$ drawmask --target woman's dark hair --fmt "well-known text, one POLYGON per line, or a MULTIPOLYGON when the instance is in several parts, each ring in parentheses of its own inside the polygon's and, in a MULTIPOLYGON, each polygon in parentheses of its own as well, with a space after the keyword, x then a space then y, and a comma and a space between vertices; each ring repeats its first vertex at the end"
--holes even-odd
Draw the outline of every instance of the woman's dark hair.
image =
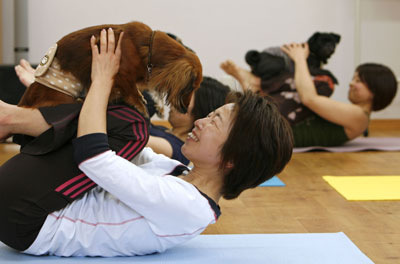
POLYGON ((396 94, 397 90, 397 81, 395 76, 393 72, 386 66, 381 64, 371 63, 360 64, 356 69, 357 74, 358 73, 360 79, 368 88, 373 94, 372 110, 375 111, 381 110, 388 106, 392 101, 396 94))
POLYGON ((233 164, 232 168, 227 170, 222 189, 222 196, 226 199, 234 199, 243 191, 249 188, 253 188, 282 171, 291 158, 293 147, 293 139, 292 130, 289 124, 279 111, 275 104, 268 98, 264 98, 251 92, 246 92, 235 104, 233 121, 231 130, 229 135, 221 150, 221 156, 222 158, 221 167, 226 168, 229 163, 233 164))
POLYGON ((227 95, 230 91, 229 87, 224 85, 218 81, 210 77, 203 77, 203 80, 198 90, 196 90, 194 97, 194 105, 191 113, 195 120, 206 117, 207 115, 215 110, 221 106, 225 104, 225 100, 227 95))

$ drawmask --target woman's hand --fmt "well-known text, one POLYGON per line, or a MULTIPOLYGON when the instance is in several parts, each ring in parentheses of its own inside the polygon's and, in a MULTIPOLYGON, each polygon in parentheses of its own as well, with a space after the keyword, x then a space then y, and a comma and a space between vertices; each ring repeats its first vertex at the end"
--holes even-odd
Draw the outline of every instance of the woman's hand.
POLYGON ((83 104, 80 114, 78 125, 78 130, 77 135, 80 136, 93 133, 106 133, 106 114, 108 102, 111 90, 113 86, 114 78, 119 69, 121 54, 121 42, 123 34, 121 32, 116 49, 115 47, 115 38, 113 30, 111 28, 107 30, 103 29, 100 34, 100 49, 97 47, 95 38, 93 36, 90 40, 92 51, 92 71, 91 75, 92 81, 90 88, 83 104))
MULTIPOLYGON (((116 75, 119 69, 120 62, 121 56, 121 41, 123 36, 123 32, 121 32, 116 48, 115 46, 115 38, 113 30, 110 27, 107 31, 103 29, 100 34, 100 50, 96 43, 96 39, 93 35, 90 40, 92 51, 92 69, 91 76, 92 82, 109 83, 109 82, 113 83, 114 76, 116 75)), ((98 86, 90 87, 93 88, 100 87, 109 89, 110 92, 112 85, 101 85, 104 87, 98 86)))
POLYGON ((281 50, 285 52, 295 63, 302 61, 306 61, 309 55, 309 48, 307 43, 290 43, 292 44, 288 44, 281 46, 281 50))
POLYGON ((283 45, 280 50, 284 51, 294 62, 294 77, 296 89, 300 97, 301 102, 310 109, 310 104, 313 103, 315 98, 318 97, 315 86, 308 68, 307 62, 307 58, 309 54, 309 49, 307 43, 290 43, 292 44, 283 45))

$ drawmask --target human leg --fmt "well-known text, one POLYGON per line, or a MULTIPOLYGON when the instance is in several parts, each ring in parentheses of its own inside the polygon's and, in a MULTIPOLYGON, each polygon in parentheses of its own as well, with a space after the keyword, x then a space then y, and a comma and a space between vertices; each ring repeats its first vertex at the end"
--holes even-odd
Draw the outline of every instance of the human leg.
POLYGON ((48 129, 51 126, 46 122, 38 109, 25 108, 14 105, 8 104, 0 100, 0 140, 5 139, 13 134, 23 134, 35 137, 39 135, 48 129))
MULTIPOLYGON (((69 203, 81 196, 96 185, 92 181, 82 174, 73 160, 73 154, 71 141, 59 145, 62 147, 53 148, 49 151, 43 147, 42 140, 46 144, 52 145, 54 140, 49 140, 48 133, 42 132, 50 132, 51 122, 47 122, 39 109, 24 108, 8 104, 0 101, 0 132, 3 137, 17 133, 35 136, 44 135, 35 139, 38 151, 23 151, 4 163, 0 168, 0 241, 17 250, 24 250, 29 247, 36 238, 48 214, 65 207, 69 203), (39 153, 38 156, 30 152, 39 153)), ((54 121, 65 120, 69 112, 61 108, 62 112, 56 110, 53 117, 54 121)), ((66 121, 60 125, 65 129, 60 134, 69 135, 65 131, 66 121)))
POLYGON ((85 193, 96 186, 93 182, 84 175, 80 171, 73 160, 72 150, 72 144, 69 143, 57 150, 44 155, 32 155, 20 153, 9 160, 0 167, 0 241, 18 250, 24 250, 29 247, 36 238, 48 214, 52 212, 63 208, 74 200, 80 198, 85 193))
POLYGON ((241 68, 232 61, 228 60, 220 64, 221 69, 238 80, 241 85, 243 90, 250 90, 254 92, 259 92, 261 89, 261 79, 250 72, 246 70, 241 68))

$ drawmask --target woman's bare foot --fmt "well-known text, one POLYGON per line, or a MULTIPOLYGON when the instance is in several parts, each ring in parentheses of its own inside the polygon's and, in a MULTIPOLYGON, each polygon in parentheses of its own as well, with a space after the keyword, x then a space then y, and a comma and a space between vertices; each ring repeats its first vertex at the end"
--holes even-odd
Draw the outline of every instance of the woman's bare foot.
POLYGON ((18 76, 20 81, 25 85, 23 86, 29 87, 34 81, 34 77, 35 69, 32 68, 29 62, 23 59, 21 59, 19 65, 15 66, 15 70, 17 75, 18 76))
POLYGON ((250 72, 237 66, 233 61, 229 60, 226 61, 220 64, 220 68, 233 77, 238 80, 241 85, 243 90, 250 90, 254 92, 259 92, 261 89, 261 79, 250 72))

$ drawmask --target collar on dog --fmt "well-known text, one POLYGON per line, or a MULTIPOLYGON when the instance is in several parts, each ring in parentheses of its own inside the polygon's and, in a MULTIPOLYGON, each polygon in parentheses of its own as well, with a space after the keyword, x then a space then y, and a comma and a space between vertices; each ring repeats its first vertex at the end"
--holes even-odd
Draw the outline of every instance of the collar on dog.
POLYGON ((156 32, 157 31, 152 31, 152 32, 149 45, 148 59, 147 68, 148 73, 147 78, 147 82, 150 78, 151 72, 152 72, 153 64, 151 63, 152 53, 152 49, 154 36, 156 32))
POLYGON ((72 73, 62 71, 58 60, 55 56, 57 49, 57 44, 54 44, 48 51, 39 64, 35 71, 35 81, 47 87, 68 95, 74 98, 79 98, 82 94, 83 90, 83 86, 76 77, 71 74, 72 73))

